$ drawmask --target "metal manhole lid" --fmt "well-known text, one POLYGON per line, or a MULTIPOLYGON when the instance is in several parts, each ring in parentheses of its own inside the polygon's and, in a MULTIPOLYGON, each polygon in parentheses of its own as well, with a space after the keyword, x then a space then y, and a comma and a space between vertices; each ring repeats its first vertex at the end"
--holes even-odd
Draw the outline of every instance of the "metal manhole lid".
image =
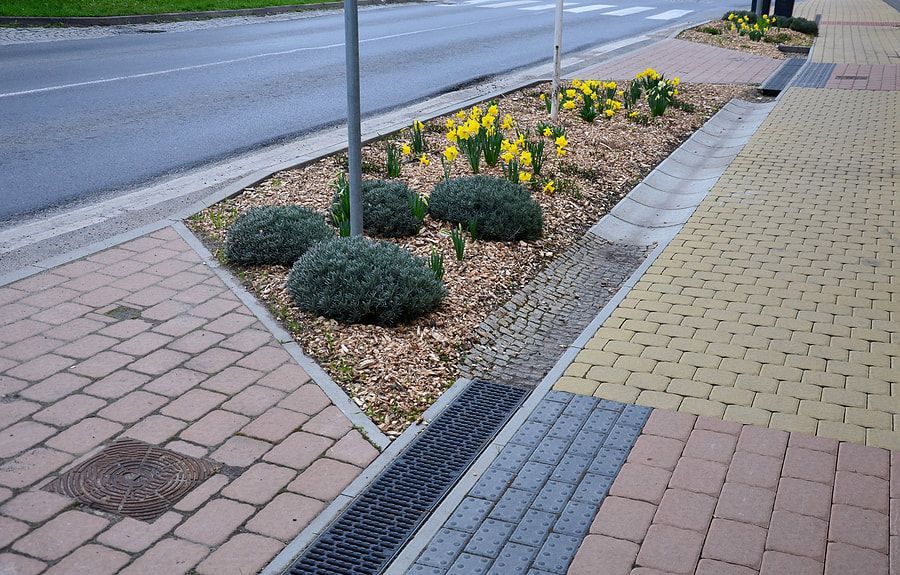
POLYGON ((129 320, 141 318, 142 310, 122 305, 120 305, 106 312, 105 315, 121 320, 129 320))
POLYGON ((218 466, 212 463, 132 439, 121 439, 65 473, 43 488, 68 496, 96 509, 145 521, 152 521, 160 516, 195 487, 217 472, 218 466))

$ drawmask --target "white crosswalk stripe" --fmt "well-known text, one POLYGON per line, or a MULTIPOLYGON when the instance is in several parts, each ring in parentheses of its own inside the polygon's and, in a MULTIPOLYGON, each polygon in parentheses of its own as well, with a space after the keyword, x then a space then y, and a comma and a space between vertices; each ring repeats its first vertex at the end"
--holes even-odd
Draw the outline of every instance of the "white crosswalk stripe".
POLYGON ((576 7, 576 8, 566 9, 563 11, 570 13, 582 13, 611 8, 615 8, 615 5, 608 5, 598 4, 596 5, 592 5, 576 7))
POLYGON ((613 16, 624 16, 638 13, 643 12, 655 9, 652 7, 635 6, 635 7, 626 8, 610 12, 606 12, 602 15, 613 16))
POLYGON ((538 0, 511 0, 513 1, 502 2, 494 4, 483 4, 478 7, 485 8, 502 8, 518 6, 528 4, 533 4, 538 2, 538 0))
MULTIPOLYGON (((548 10, 552 9, 556 7, 555 2, 550 4, 544 4, 536 6, 532 6, 520 8, 520 10, 527 11, 541 11, 548 10)), ((576 6, 579 4, 572 2, 568 2, 564 5, 569 6, 576 6)))
POLYGON ((647 19, 658 20, 669 20, 677 18, 685 15, 692 12, 692 10, 669 10, 661 13, 646 17, 647 19))

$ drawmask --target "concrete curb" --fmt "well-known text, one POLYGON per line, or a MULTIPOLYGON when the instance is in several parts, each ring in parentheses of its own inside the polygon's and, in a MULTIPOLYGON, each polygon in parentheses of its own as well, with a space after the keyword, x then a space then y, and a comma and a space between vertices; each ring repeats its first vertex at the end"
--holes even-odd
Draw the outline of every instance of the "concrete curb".
POLYGON ((328 375, 317 363, 305 355, 289 333, 281 327, 268 311, 253 295, 249 293, 231 273, 217 262, 211 253, 193 233, 181 222, 171 225, 185 242, 200 256, 203 261, 265 326, 285 349, 332 401, 369 440, 382 451, 392 442, 328 375))
MULTIPOLYGON (((0 25, 11 25, 21 27, 65 26, 74 27, 109 26, 176 22, 229 17, 252 16, 265 16, 296 12, 323 10, 342 10, 343 4, 338 1, 309 4, 301 4, 243 9, 135 15, 95 17, 0 17, 0 25)), ((408 3, 418 3, 424 0, 358 0, 358 6, 375 6, 408 3)))

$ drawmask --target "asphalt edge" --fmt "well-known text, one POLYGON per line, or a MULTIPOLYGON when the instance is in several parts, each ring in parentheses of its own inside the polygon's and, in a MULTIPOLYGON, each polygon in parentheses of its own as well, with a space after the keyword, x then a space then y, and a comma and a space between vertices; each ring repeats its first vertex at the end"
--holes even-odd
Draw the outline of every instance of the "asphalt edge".
MULTIPOLYGON (((251 16, 266 16, 297 12, 324 10, 343 10, 343 3, 339 1, 299 4, 242 9, 131 15, 115 16, 59 17, 22 17, 4 16, 0 17, 0 25, 9 25, 27 28, 31 27, 60 26, 82 27, 164 23, 232 17, 251 16)), ((384 5, 428 2, 430 0, 358 0, 358 6, 379 6, 384 5)))

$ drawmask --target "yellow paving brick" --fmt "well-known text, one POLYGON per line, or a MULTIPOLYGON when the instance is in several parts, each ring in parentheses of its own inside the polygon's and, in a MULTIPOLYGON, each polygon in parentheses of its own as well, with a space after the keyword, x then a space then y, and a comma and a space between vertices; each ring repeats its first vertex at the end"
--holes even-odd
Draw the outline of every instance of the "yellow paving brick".
POLYGON ((743 359, 724 358, 719 367, 720 370, 730 372, 737 374, 755 375, 759 375, 762 365, 761 363, 743 359))
POLYGON ((748 424, 763 426, 768 426, 772 413, 763 409, 756 408, 737 405, 727 405, 724 415, 725 420, 748 424))
POLYGON ((641 373, 632 373, 628 378, 625 385, 637 388, 643 390, 665 391, 670 383, 670 378, 649 373, 639 372, 641 373))
POLYGON ((776 393, 779 384, 779 381, 772 378, 742 374, 738 374, 735 384, 735 387, 762 393, 776 393))
POLYGON ((734 386, 737 377, 736 373, 731 372, 720 369, 698 368, 693 377, 694 380, 718 386, 734 386))
POLYGON ((698 340, 679 337, 674 337, 670 343, 670 347, 683 352, 702 353, 707 348, 708 343, 698 340))
POLYGON ((798 412, 800 400, 796 398, 786 395, 771 394, 765 393, 757 393, 755 397, 752 406, 772 412, 776 412, 796 414, 798 412))
POLYGON ((597 338, 602 338, 611 341, 618 341, 629 342, 634 335, 633 331, 618 328, 604 327, 599 328, 595 336, 597 338))
POLYGON ((591 368, 591 364, 581 363, 572 363, 565 369, 564 375, 577 378, 582 378, 587 372, 591 368))
POLYGON ((800 382, 802 377, 803 371, 797 368, 778 365, 763 365, 761 371, 760 375, 764 377, 768 377, 782 381, 791 381, 800 382))
POLYGON ((846 388, 846 377, 839 374, 821 372, 809 371, 804 371, 800 381, 803 383, 825 387, 840 388, 846 388))
POLYGON ((730 387, 714 386, 709 396, 709 399, 729 405, 751 406, 756 392, 730 387))
POLYGON ((603 348, 604 351, 629 356, 639 356, 645 347, 643 346, 625 341, 612 340, 608 342, 603 348))
POLYGON ((801 400, 798 410, 798 414, 808 416, 820 420, 828 420, 838 422, 843 422, 846 409, 842 406, 824 402, 811 400, 801 400))
POLYGON ((786 357, 785 366, 810 371, 825 371, 826 362, 824 359, 811 357, 807 355, 796 355, 790 354, 786 357))
POLYGON ((683 379, 672 379, 669 383, 666 389, 667 392, 687 397, 703 398, 704 399, 708 398, 713 388, 711 385, 691 380, 683 379))
POLYGON ((823 388, 818 386, 795 382, 780 382, 777 389, 778 395, 785 395, 799 399, 816 400, 821 400, 823 388))
POLYGON ((585 377, 600 383, 614 383, 621 384, 625 382, 631 373, 625 370, 603 366, 595 366, 589 369, 585 377))
POLYGON ((852 376, 846 377, 845 389, 862 392, 869 394, 886 395, 890 395, 891 391, 889 383, 883 380, 852 376))
POLYGON ((613 365, 614 368, 627 370, 633 372, 642 372, 651 373, 658 362, 654 360, 640 357, 620 355, 613 365))
POLYGON ((608 383, 604 383, 597 388, 593 395, 605 399, 626 403, 633 403, 637 398, 641 390, 637 388, 616 384, 608 383))
POLYGON ((641 333, 637 333, 631 340, 632 343, 650 347, 666 348, 671 340, 671 337, 657 334, 641 333))
POLYGON ((593 395, 598 387, 598 382, 574 377, 564 376, 555 381, 553 388, 560 391, 565 391, 576 394, 585 395, 593 395))
POLYGON ((649 407, 662 409, 677 410, 681 403, 683 398, 681 396, 668 393, 650 390, 645 390, 640 392, 635 403, 649 407))
POLYGON ((846 423, 821 420, 818 425, 816 434, 819 436, 844 441, 863 443, 866 441, 866 431, 863 427, 846 423))
POLYGON ((891 414, 886 412, 869 409, 853 407, 846 407, 845 422, 862 426, 868 428, 891 430, 893 429, 893 419, 891 414))
POLYGON ((893 450, 900 450, 900 432, 871 428, 866 430, 866 444, 870 446, 893 450))
POLYGON ((679 410, 698 415, 717 418, 721 418, 724 414, 726 406, 724 403, 698 398, 686 397, 682 402, 679 410))
POLYGON ((889 396, 877 394, 867 394, 867 408, 872 409, 885 411, 894 414, 900 414, 900 396, 889 396))
POLYGON ((692 379, 696 371, 694 367, 680 363, 664 362, 658 362, 653 370, 654 374, 671 378, 677 378, 692 379))
POLYGON ((746 349, 740 346, 732 345, 725 345, 727 344, 712 342, 707 348, 705 354, 712 355, 721 358, 743 359, 746 349))
POLYGON ((865 407, 867 403, 867 396, 865 393, 843 389, 823 388, 822 400, 823 402, 846 406, 861 407, 865 407))
POLYGON ((819 421, 808 416, 780 413, 773 413, 768 426, 790 432, 796 432, 810 434, 815 434, 819 421))
POLYGON ((600 366, 612 366, 618 358, 619 355, 594 349, 584 349, 576 355, 575 361, 591 365, 600 366))
POLYGON ((683 352, 665 347, 647 346, 641 354, 642 358, 650 359, 659 362, 677 362, 680 358, 683 352))

